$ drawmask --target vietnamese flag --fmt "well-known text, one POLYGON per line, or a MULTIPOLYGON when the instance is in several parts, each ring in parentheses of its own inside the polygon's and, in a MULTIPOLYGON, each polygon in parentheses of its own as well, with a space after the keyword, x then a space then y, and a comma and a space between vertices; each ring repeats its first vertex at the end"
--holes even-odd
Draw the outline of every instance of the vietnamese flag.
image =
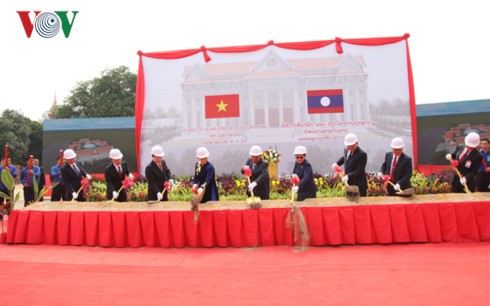
POLYGON ((205 96, 205 119, 220 118, 231 118, 240 116, 239 99, 239 94, 232 94, 230 95, 225 95, 205 96))
POLYGON ((327 113, 344 113, 344 106, 343 93, 342 89, 331 89, 329 90, 311 90, 307 91, 307 102, 308 114, 327 113))

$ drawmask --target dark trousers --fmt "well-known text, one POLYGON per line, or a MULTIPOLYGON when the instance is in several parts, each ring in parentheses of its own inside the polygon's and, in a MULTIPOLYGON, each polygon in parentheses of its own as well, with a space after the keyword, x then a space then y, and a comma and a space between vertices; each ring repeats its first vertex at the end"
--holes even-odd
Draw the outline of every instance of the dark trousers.
POLYGON ((24 206, 27 206, 34 202, 35 202, 34 186, 25 186, 23 187, 24 199, 24 206))
POLYGON ((302 201, 308 198, 316 198, 316 191, 312 191, 306 192, 298 191, 297 196, 297 201, 302 201))
MULTIPOLYGON (((464 187, 460 182, 460 180, 458 176, 455 176, 452 181, 451 186, 451 192, 456 193, 465 193, 465 191, 464 187)), ((474 180, 468 180, 466 183, 466 184, 468 188, 471 192, 475 192, 475 187, 474 180)))
POLYGON ((490 191, 489 187, 490 183, 490 172, 478 172, 477 177, 477 191, 482 192, 488 192, 490 191))
POLYGON ((64 184, 63 184, 60 183, 53 188, 52 187, 51 201, 56 201, 65 200, 65 192, 66 192, 64 184))

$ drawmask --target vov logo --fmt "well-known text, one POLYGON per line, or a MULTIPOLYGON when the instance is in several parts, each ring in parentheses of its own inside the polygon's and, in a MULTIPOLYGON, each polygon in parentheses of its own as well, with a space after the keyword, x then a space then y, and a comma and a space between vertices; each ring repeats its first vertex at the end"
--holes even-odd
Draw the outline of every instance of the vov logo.
POLYGON ((79 11, 72 11, 73 16, 70 22, 67 15, 69 11, 60 11, 48 12, 34 11, 35 15, 34 20, 31 21, 29 15, 30 11, 17 11, 20 18, 26 34, 27 38, 30 38, 34 28, 40 37, 47 38, 51 38, 57 35, 61 27, 66 38, 69 38, 75 19, 75 18, 79 11))

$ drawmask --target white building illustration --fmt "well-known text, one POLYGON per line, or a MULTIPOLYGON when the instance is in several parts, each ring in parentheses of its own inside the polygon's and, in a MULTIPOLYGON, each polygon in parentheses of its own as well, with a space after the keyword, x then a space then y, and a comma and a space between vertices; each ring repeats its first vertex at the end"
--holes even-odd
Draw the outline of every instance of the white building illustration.
MULTIPOLYGON (((368 74, 364 70, 366 65, 362 56, 345 55, 332 57, 296 59, 283 59, 273 52, 269 52, 261 61, 222 63, 215 64, 211 63, 191 65, 184 69, 184 80, 182 84, 182 110, 183 130, 236 126, 248 127, 243 132, 250 136, 255 127, 266 128, 270 131, 287 127, 296 123, 308 122, 351 121, 369 121, 369 107, 367 99, 367 82, 368 74), (344 113, 308 114, 307 101, 307 90, 326 90, 340 88, 343 92, 344 106, 344 113), (205 96, 232 94, 239 94, 240 117, 235 118, 205 119, 205 96)), ((185 131, 182 136, 186 135, 185 131)))

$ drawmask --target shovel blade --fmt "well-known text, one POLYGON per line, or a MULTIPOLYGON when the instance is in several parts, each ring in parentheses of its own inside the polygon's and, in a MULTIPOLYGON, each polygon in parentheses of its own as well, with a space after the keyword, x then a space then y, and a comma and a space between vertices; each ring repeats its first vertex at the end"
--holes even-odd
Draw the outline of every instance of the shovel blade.
POLYGON ((261 206, 260 198, 258 197, 250 197, 246 199, 248 204, 251 208, 260 208, 261 206))
POLYGON ((397 192, 397 195, 404 197, 410 197, 414 195, 415 194, 415 190, 413 188, 410 188, 400 191, 397 192))
POLYGON ((346 196, 347 200, 355 202, 358 202, 360 198, 359 186, 351 185, 346 188, 346 196))

